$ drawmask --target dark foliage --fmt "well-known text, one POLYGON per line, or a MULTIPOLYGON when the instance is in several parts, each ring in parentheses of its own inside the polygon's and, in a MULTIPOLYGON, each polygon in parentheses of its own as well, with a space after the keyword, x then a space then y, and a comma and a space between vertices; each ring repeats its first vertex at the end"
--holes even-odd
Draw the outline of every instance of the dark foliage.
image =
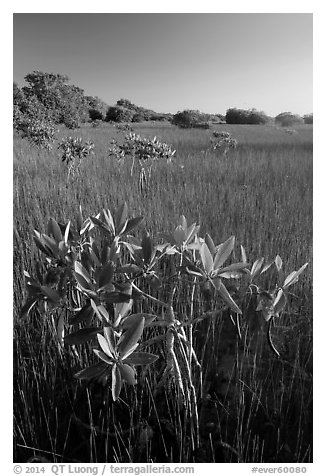
POLYGON ((14 103, 19 109, 22 114, 26 114, 30 117, 44 118, 56 124, 64 124, 69 128, 76 128, 96 115, 95 119, 103 118, 106 111, 107 107, 99 98, 90 96, 85 96, 83 90, 77 86, 68 84, 69 78, 65 75, 35 71, 26 75, 25 78, 27 85, 20 89, 14 82, 13 99, 14 103))
POLYGON ((108 122, 111 121, 120 123, 123 122, 130 122, 132 119, 134 114, 131 110, 121 106, 113 106, 108 109, 105 120, 108 122))
POLYGON ((294 114, 290 112, 284 112, 282 113, 281 113, 275 117, 275 123, 281 126, 286 127, 290 126, 303 124, 304 122, 303 118, 298 115, 294 114))
POLYGON ((313 114, 311 113, 312 114, 307 114, 303 116, 304 123, 307 124, 313 124, 313 114))
POLYGON ((227 110, 225 118, 227 124, 248 124, 255 125, 264 124, 268 123, 270 119, 264 112, 253 109, 248 110, 233 108, 227 110))

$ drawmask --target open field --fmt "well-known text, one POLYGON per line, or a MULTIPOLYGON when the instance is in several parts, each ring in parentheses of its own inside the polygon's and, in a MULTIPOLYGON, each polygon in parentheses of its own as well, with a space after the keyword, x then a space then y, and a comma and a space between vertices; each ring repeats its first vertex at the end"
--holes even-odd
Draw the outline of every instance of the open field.
MULTIPOLYGON (((111 139, 117 137, 117 130, 106 123, 96 128, 85 126, 76 131, 60 130, 59 137, 71 135, 91 139, 95 145, 94 154, 81 163, 80 174, 68 181, 66 169, 59 159, 56 147, 50 152, 39 150, 20 138, 14 139, 14 310, 15 314, 14 353, 15 461, 25 461, 34 455, 43 456, 50 461, 183 462, 312 462, 312 138, 312 126, 299 126, 293 134, 271 126, 246 126, 216 125, 212 129, 229 131, 238 141, 238 147, 225 157, 208 150, 211 130, 182 130, 168 124, 135 124, 134 131, 146 137, 157 137, 177 150, 174 164, 159 164, 153 172, 146 192, 140 192, 138 180, 131 176, 129 167, 121 167, 108 153, 111 139), (244 352, 234 330, 234 346, 229 356, 236 371, 223 385, 218 377, 223 339, 229 338, 230 331, 222 315, 208 325, 200 322, 195 332, 195 349, 202 354, 205 365, 203 382, 208 397, 200 403, 200 447, 191 453, 187 425, 174 397, 173 389, 166 390, 160 401, 155 401, 151 392, 156 380, 150 370, 140 375, 137 390, 126 390, 121 401, 113 404, 104 389, 81 384, 71 376, 82 367, 71 349, 59 353, 53 334, 52 324, 36 312, 22 319, 18 315, 25 297, 23 271, 27 270, 33 275, 39 253, 33 241, 33 230, 45 231, 50 216, 63 223, 76 220, 79 204, 84 216, 95 215, 104 208, 114 209, 123 202, 127 202, 131 217, 143 215, 149 233, 172 232, 183 213, 190 223, 200 223, 202 237, 208 231, 215 243, 221 243, 232 235, 236 235, 236 251, 240 254, 240 243, 244 246, 250 263, 262 255, 269 261, 279 254, 288 273, 309 261, 309 266, 293 288, 292 305, 275 323, 274 340, 282 355, 278 359, 266 345, 254 359, 255 365, 248 369, 242 362, 244 352)), ((188 312, 188 294, 179 292, 176 311, 180 317, 188 312)), ((90 361, 89 352, 85 346, 84 362, 90 361)), ((198 294, 197 310, 201 311, 203 305, 198 294)), ((153 312, 152 307, 144 305, 143 312, 153 312)))

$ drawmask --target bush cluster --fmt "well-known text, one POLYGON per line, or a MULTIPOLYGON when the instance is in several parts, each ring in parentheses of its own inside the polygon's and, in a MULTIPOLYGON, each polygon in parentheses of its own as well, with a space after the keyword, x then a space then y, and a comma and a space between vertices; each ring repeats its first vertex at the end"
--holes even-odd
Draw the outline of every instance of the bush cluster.
POLYGON ((311 113, 312 114, 307 114, 303 116, 304 123, 307 124, 313 124, 313 114, 311 113))
POLYGON ((54 141, 57 130, 54 123, 41 116, 38 118, 31 114, 31 115, 22 113, 20 109, 14 104, 13 115, 13 124, 14 128, 22 138, 27 138, 30 142, 38 147, 43 148, 50 150, 54 141))
POLYGON ((153 139, 143 138, 131 131, 129 134, 125 136, 124 141, 119 143, 115 140, 111 140, 111 146, 108 151, 109 156, 113 157, 122 164, 124 164, 125 159, 129 159, 131 176, 133 176, 135 170, 141 193, 146 193, 150 186, 150 181, 152 173, 152 170, 160 160, 165 159, 167 163, 171 163, 176 151, 169 145, 159 141, 155 136, 153 139))
MULTIPOLYGON (((227 124, 266 124, 272 120, 264 112, 253 109, 248 110, 233 108, 228 109, 225 116, 218 114, 206 114, 196 110, 186 110, 180 111, 175 114, 159 114, 152 110, 135 105, 130 100, 122 98, 118 100, 115 106, 109 106, 96 96, 86 96, 81 88, 74 85, 68 84, 69 79, 66 75, 36 71, 25 75, 26 86, 20 88, 14 83, 13 91, 14 111, 14 125, 18 124, 17 119, 20 113, 25 116, 27 122, 33 118, 55 124, 63 124, 70 129, 80 128, 81 123, 104 120, 111 123, 154 121, 168 121, 182 128, 199 128, 208 129, 211 123, 217 123, 225 120, 227 124)), ((313 124, 313 115, 309 114, 302 117, 286 112, 276 116, 275 122, 285 127, 303 123, 313 124)))
POLYGON ((115 105, 108 108, 105 119, 108 122, 131 122, 156 121, 171 120, 171 114, 160 114, 156 113, 152 110, 147 109, 133 104, 130 100, 126 99, 119 99, 115 105))
POLYGON ((247 110, 235 108, 231 108, 227 110, 225 118, 227 124, 249 124, 254 125, 265 124, 269 122, 270 118, 262 111, 258 111, 255 109, 251 109, 247 110))
POLYGON ((94 144, 90 141, 85 141, 81 138, 75 137, 66 137, 61 140, 57 148, 63 151, 62 157, 62 161, 68 163, 76 159, 81 159, 87 157, 91 153, 94 148, 94 144))
POLYGON ((225 131, 213 131, 213 134, 210 140, 212 149, 216 151, 222 151, 226 155, 229 150, 230 149, 234 149, 236 148, 238 143, 236 139, 232 138, 230 133, 225 131))
POLYGON ((77 172, 82 160, 88 156, 93 153, 94 145, 90 140, 86 141, 79 137, 64 137, 58 145, 58 149, 62 151, 61 160, 67 164, 68 168, 68 176, 77 172))
POLYGON ((107 122, 112 121, 116 123, 129 122, 133 121, 132 120, 134 115, 133 111, 127 108, 120 106, 112 106, 114 107, 109 107, 105 118, 107 122))
POLYGON ((219 115, 202 113, 198 110, 191 110, 187 109, 182 111, 177 112, 172 118, 171 123, 181 128, 196 128, 209 129, 211 123, 219 123, 224 120, 224 116, 219 115))
POLYGON ((283 127, 287 127, 297 125, 303 124, 304 122, 303 118, 301 116, 294 114, 290 112, 284 112, 282 113, 281 113, 275 117, 275 124, 283 127))
POLYGON ((79 127, 81 123, 85 123, 91 118, 102 119, 108 106, 97 97, 85 96, 83 90, 76 86, 68 84, 69 78, 64 75, 35 71, 26 75, 24 79, 28 85, 20 89, 14 82, 14 92, 13 90, 14 103, 20 110, 24 114, 40 118, 40 115, 45 116, 51 121, 56 124, 65 124, 68 128, 73 129, 79 127))
POLYGON ((99 119, 95 119, 90 122, 91 126, 91 127, 96 128, 100 126, 101 122, 101 120, 99 119))
POLYGON ((196 127, 196 125, 205 123, 207 118, 205 114, 202 113, 198 110, 185 110, 177 112, 173 117, 172 120, 172 124, 176 125, 181 128, 189 128, 196 127))
POLYGON ((88 111, 90 120, 95 120, 97 119, 101 121, 105 120, 106 113, 108 108, 108 105, 99 98, 96 96, 86 96, 86 99, 88 103, 89 107, 88 111))
POLYGON ((176 151, 172 149, 172 146, 165 143, 161 142, 155 137, 152 139, 144 138, 131 131, 129 134, 125 136, 125 141, 119 145, 114 139, 111 143, 114 147, 109 150, 109 155, 112 155, 119 159, 122 159, 127 156, 133 157, 139 161, 166 159, 170 162, 176 151))

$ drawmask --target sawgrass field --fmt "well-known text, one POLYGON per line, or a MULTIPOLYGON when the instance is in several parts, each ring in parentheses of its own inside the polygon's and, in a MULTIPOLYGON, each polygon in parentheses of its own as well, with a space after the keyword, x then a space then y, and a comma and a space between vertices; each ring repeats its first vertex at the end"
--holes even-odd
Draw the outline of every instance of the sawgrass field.
MULTIPOLYGON (((124 134, 111 124, 103 123, 95 129, 86 124, 74 132, 62 127, 57 137, 74 136, 94 141, 94 152, 81 163, 78 174, 69 177, 56 145, 49 151, 36 148, 24 139, 14 136, 13 192, 14 219, 14 461, 23 462, 33 457, 42 457, 55 462, 258 462, 312 462, 312 213, 313 129, 308 125, 286 129, 268 125, 213 125, 210 130, 180 129, 168 123, 143 123, 133 126, 136 133, 171 144, 176 153, 172 164, 158 163, 153 169, 145 189, 141 187, 137 176, 131 173, 127 163, 118 163, 108 152, 112 138, 123 138, 124 134), (123 202, 127 203, 130 216, 144 216, 144 225, 150 234, 171 233, 183 214, 189 222, 199 224, 202 237, 207 231, 216 243, 222 243, 233 234, 236 238, 235 251, 240 255, 240 244, 245 248, 249 263, 262 256, 268 261, 280 256, 287 274, 308 262, 308 267, 291 290, 291 304, 275 322, 273 333, 274 342, 280 353, 278 358, 266 344, 251 366, 243 364, 244 352, 233 328, 222 315, 208 323, 199 323, 195 331, 194 347, 203 357, 203 384, 207 398, 200 403, 199 423, 201 444, 195 453, 190 451, 189 434, 172 389, 167 389, 159 402, 150 393, 154 377, 151 369, 139 375, 137 390, 127 389, 128 397, 113 403, 105 389, 89 386, 71 378, 81 368, 71 348, 59 353, 53 334, 53 324, 36 312, 21 318, 19 313, 25 299, 24 269, 33 276, 40 254, 33 240, 33 229, 45 233, 50 216, 62 223, 75 222, 80 205, 85 217, 99 213, 104 208, 114 209, 123 202), (209 149, 212 130, 228 131, 238 142, 238 146, 226 155, 209 149), (229 381, 220 379, 221 365, 230 368, 229 381), (232 333, 232 352, 224 343, 229 341, 232 333)), ((179 294, 175 310, 180 317, 187 312, 187 294, 179 294)))

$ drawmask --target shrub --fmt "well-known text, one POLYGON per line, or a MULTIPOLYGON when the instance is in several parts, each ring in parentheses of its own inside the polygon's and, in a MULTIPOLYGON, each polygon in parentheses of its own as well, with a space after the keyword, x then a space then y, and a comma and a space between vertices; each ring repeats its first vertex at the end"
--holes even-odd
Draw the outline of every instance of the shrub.
POLYGON ((120 163, 124 163, 125 159, 131 161, 130 171, 132 176, 135 168, 138 175, 138 179, 141 190, 144 191, 148 188, 153 166, 158 161, 163 159, 170 163, 176 152, 170 145, 161 142, 155 137, 152 139, 143 138, 131 131, 129 135, 125 136, 125 141, 119 144, 115 140, 111 141, 112 147, 108 150, 109 156, 115 157, 120 163))
POLYGON ((251 124, 253 125, 266 124, 270 119, 264 112, 253 109, 248 110, 233 108, 227 110, 225 117, 226 124, 251 124))
POLYGON ((41 119, 37 119, 21 113, 18 107, 14 107, 14 128, 23 138, 27 138, 30 142, 38 147, 43 148, 49 150, 52 148, 52 144, 55 140, 55 135, 57 131, 54 124, 52 122, 41 119))
POLYGON ((16 131, 19 132, 20 126, 24 117, 24 114, 23 114, 18 106, 14 104, 13 109, 13 126, 16 131))
POLYGON ((147 121, 151 120, 151 117, 156 114, 154 111, 138 106, 137 105, 132 103, 130 100, 122 98, 117 101, 116 106, 121 107, 128 110, 132 112, 133 116, 136 116, 135 120, 131 119, 128 119, 128 121, 131 120, 134 122, 138 122, 147 121))
POLYGON ((96 128, 100 126, 101 122, 101 120, 97 119, 95 119, 90 122, 90 123, 92 127, 96 128))
POLYGON ((303 118, 302 118, 298 115, 294 114, 290 112, 285 112, 281 113, 275 117, 275 123, 283 127, 287 127, 297 125, 303 124, 304 122, 303 118))
POLYGON ((229 149, 235 149, 237 146, 237 140, 233 138, 232 138, 230 133, 225 131, 214 131, 212 136, 210 140, 212 149, 216 151, 223 151, 224 155, 228 154, 229 149))
POLYGON ((77 115, 66 114, 62 122, 68 129, 76 129, 80 128, 80 124, 79 119, 77 115))
POLYGON ((99 110, 95 109, 89 109, 89 116, 92 121, 99 120, 103 120, 103 115, 99 110))
POLYGON ((48 111, 35 95, 28 91, 21 90, 14 82, 13 93, 13 127, 23 138, 27 138, 30 142, 39 147, 50 149, 53 141, 54 143, 56 130, 54 124, 48 111))
POLYGON ((68 168, 68 177, 77 173, 82 160, 92 153, 93 153, 94 145, 90 140, 84 142, 82 138, 72 137, 64 137, 58 145, 58 149, 62 150, 61 160, 67 164, 68 168))
MULTIPOLYGON (((185 431, 192 432, 187 440, 194 446, 199 430, 198 412, 201 403, 196 399, 200 393, 203 370, 192 344, 195 324, 204 319, 216 319, 226 309, 240 340, 249 332, 248 317, 266 328, 266 339, 273 352, 280 356, 272 340, 273 320, 281 317, 287 306, 289 290, 307 267, 307 263, 291 273, 284 274, 282 260, 278 254, 271 263, 259 258, 249 265, 245 251, 241 246, 241 262, 235 259, 235 236, 216 246, 209 234, 199 237, 200 227, 194 223, 190 225, 182 215, 175 228, 164 233, 164 243, 158 244, 146 231, 140 240, 132 232, 143 221, 142 217, 128 218, 128 207, 124 204, 113 213, 107 208, 83 221, 80 211, 77 228, 70 222, 61 225, 53 219, 49 220, 47 233, 35 232, 34 241, 42 255, 42 266, 36 278, 25 272, 27 296, 21 315, 27 316, 35 305, 44 319, 49 318, 55 325, 56 332, 51 342, 58 347, 58 360, 63 347, 67 353, 72 348, 75 356, 80 356, 80 367, 75 374, 76 379, 97 381, 111 389, 105 398, 117 401, 123 391, 123 383, 133 386, 137 384, 137 366, 151 365, 151 372, 155 373, 156 392, 150 392, 156 398, 158 388, 175 389, 178 397, 174 404, 181 407, 193 424, 185 427, 185 431), (181 286, 188 290, 191 301, 190 311, 182 316, 176 316, 174 310, 176 289, 181 286), (194 301, 203 293, 216 305, 216 312, 195 314, 194 301), (144 298, 151 301, 151 314, 132 309, 144 298), (171 274, 163 275, 159 263, 166 256, 174 266, 171 274), (84 356, 87 351, 95 354, 96 362, 83 369, 84 356), (160 354, 162 361, 162 368, 155 366, 160 354), (235 281, 239 286, 227 284, 235 281), (82 345, 82 353, 76 350, 82 345)), ((122 398, 129 399, 127 393, 122 398)))
POLYGON ((248 118, 248 124, 257 125, 264 124, 268 124, 266 123, 270 122, 270 118, 262 111, 258 111, 254 109, 253 109, 249 111, 248 118))
MULTIPOLYGON (((149 160, 155 160, 164 159, 171 160, 174 155, 176 151, 172 149, 170 145, 161 142, 155 137, 152 139, 143 138, 139 135, 138 135, 130 131, 130 135, 125 136, 125 142, 119 145, 118 146, 119 153, 114 152, 112 155, 112 149, 109 149, 110 155, 120 156, 120 158, 128 156, 131 156, 135 158, 140 161, 149 160)), ((115 140, 113 144, 116 144, 115 140)))
POLYGON ((240 109, 235 108, 231 108, 226 111, 226 114, 225 119, 227 124, 245 124, 247 120, 247 115, 245 111, 240 109))
POLYGON ((132 122, 137 123, 137 122, 141 122, 145 121, 145 119, 144 115, 140 113, 135 113, 137 114, 134 114, 132 118, 132 122))
POLYGON ((213 116, 212 121, 219 123, 225 123, 226 121, 226 116, 221 114, 217 114, 213 116))
POLYGON ((304 123, 307 124, 313 124, 313 114, 311 113, 312 114, 307 114, 303 116, 304 123))
POLYGON ((213 114, 209 114, 203 113, 197 110, 186 110, 176 113, 172 118, 171 122, 176 125, 182 128, 190 128, 195 127, 208 129, 211 123, 218 123, 222 122, 222 118, 224 121, 224 116, 213 114))
POLYGON ((123 98, 122 98, 117 101, 116 105, 119 106, 130 109, 133 109, 134 107, 134 106, 130 100, 123 98))
POLYGON ((182 128, 189 128, 194 127, 194 124, 204 121, 206 119, 203 119, 203 115, 200 111, 196 110, 185 110, 181 112, 180 111, 175 114, 172 119, 172 124, 176 125, 182 128))
POLYGON ((114 106, 116 107, 110 107, 107 112, 105 120, 107 121, 120 122, 129 122, 132 120, 134 113, 135 112, 131 110, 124 107, 118 106, 114 106))
POLYGON ((88 118, 88 103, 82 89, 76 86, 67 84, 69 80, 68 77, 60 74, 48 73, 39 71, 35 71, 26 75, 24 79, 29 84, 22 89, 26 96, 33 96, 43 105, 52 121, 56 123, 64 123, 69 127, 75 128, 76 123, 86 122, 88 118))
POLYGON ((97 120, 95 119, 103 120, 106 118, 105 117, 108 107, 106 103, 96 96, 85 96, 88 105, 88 109, 89 117, 92 120, 97 120))
POLYGON ((25 91, 20 89, 14 83, 14 92, 13 97, 14 113, 17 117, 17 111, 19 110, 21 114, 25 116, 30 119, 45 120, 49 122, 53 122, 53 119, 48 109, 42 104, 37 97, 29 91, 25 91))
POLYGON ((17 84, 14 81, 13 86, 13 104, 19 105, 24 99, 24 95, 23 91, 19 88, 17 84))

